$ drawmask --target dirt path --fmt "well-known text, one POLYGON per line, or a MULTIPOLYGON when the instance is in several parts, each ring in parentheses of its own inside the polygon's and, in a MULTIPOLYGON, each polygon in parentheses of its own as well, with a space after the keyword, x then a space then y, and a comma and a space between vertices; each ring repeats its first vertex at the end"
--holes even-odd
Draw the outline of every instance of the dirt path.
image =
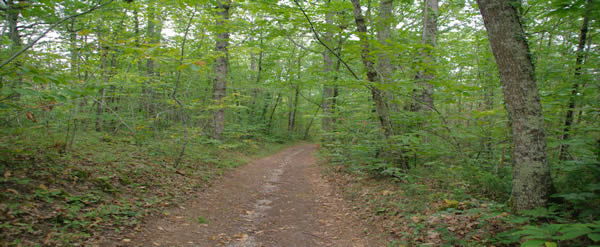
POLYGON ((305 144, 286 149, 274 155, 250 163, 233 171, 198 196, 181 207, 170 211, 167 216, 150 222, 134 237, 120 242, 121 246, 218 246, 241 247, 276 246, 292 247, 297 246, 382 246, 367 237, 366 228, 345 205, 343 200, 321 176, 314 156, 317 145, 305 144))

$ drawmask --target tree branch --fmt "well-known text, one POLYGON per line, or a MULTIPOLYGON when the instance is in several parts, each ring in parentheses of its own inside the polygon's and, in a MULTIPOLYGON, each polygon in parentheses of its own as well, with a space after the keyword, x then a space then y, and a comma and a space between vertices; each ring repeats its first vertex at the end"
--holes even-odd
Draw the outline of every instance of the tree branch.
POLYGON ((103 4, 100 4, 93 7, 86 11, 66 17, 55 23, 46 29, 43 33, 20 50, 15 53, 10 57, 4 61, 0 64, 0 69, 14 60, 23 53, 31 48, 51 31, 64 22, 70 19, 78 17, 89 13, 93 11, 103 7, 113 2, 113 0, 109 0, 109 1, 103 4))
MULTIPOLYGON (((306 51, 307 51, 315 53, 321 53, 319 52, 314 50, 306 47, 303 45, 295 41, 290 37, 289 33, 286 32, 285 35, 288 40, 295 45, 300 48, 306 51)), ((281 30, 283 30, 283 28, 280 22, 278 23, 281 30)))
POLYGON ((326 44, 322 41, 320 37, 316 31, 314 26, 312 22, 298 1, 299 0, 294 0, 295 3, 301 11, 308 22, 310 26, 311 30, 314 34, 318 42, 322 45, 340 61, 342 62, 347 69, 353 76, 356 80, 361 80, 345 61, 326 44))

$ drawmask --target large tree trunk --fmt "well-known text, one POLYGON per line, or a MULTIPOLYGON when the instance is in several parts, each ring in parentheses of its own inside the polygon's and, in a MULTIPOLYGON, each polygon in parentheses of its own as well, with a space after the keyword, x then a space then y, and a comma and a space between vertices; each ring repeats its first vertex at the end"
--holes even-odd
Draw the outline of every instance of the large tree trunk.
MULTIPOLYGON (((390 52, 391 47, 389 41, 391 37, 391 29, 394 20, 392 12, 393 10, 393 0, 380 0, 379 15, 377 26, 377 39, 380 46, 380 51, 378 52, 377 71, 380 77, 380 80, 384 83, 392 83, 391 79, 395 69, 391 62, 391 56, 390 52)), ((389 92, 385 92, 385 100, 390 111, 397 112, 400 108, 396 102, 395 102, 393 93, 389 92)))
MULTIPOLYGON (((573 84, 566 115, 563 135, 561 140, 564 142, 568 141, 570 129, 573 122, 576 96, 578 95, 579 89, 579 81, 581 77, 581 71, 582 65, 584 61, 585 56, 584 49, 586 44, 591 7, 591 0, 586 0, 586 10, 584 16, 582 27, 581 27, 576 59, 574 76, 575 82, 573 84)), ((564 160, 568 159, 568 144, 563 143, 560 148, 560 152, 559 159, 564 160)))
MULTIPOLYGON (((377 40, 381 48, 377 54, 377 70, 381 83, 392 83, 391 78, 394 71, 394 68, 391 62, 391 57, 388 51, 390 45, 389 40, 391 37, 391 28, 393 21, 393 17, 392 13, 393 9, 393 0, 381 0, 379 8, 379 16, 376 31, 377 29, 377 40)), ((408 160, 405 154, 407 152, 406 148, 399 148, 401 149, 385 151, 386 152, 382 156, 386 158, 391 158, 393 163, 398 165, 404 169, 408 169, 408 160)), ((379 92, 382 94, 383 100, 387 110, 394 111, 400 109, 393 100, 393 96, 392 92, 380 90, 379 92)), ((388 130, 388 135, 393 134, 393 125, 389 114, 387 118, 388 123, 386 123, 390 130, 388 130)))
MULTIPOLYGON (((379 78, 370 54, 369 41, 367 35, 367 29, 364 17, 361 10, 360 0, 351 0, 353 7, 353 12, 361 43, 361 55, 362 61, 367 71, 367 78, 370 82, 379 83, 379 78)), ((372 85, 370 88, 376 108, 376 112, 381 124, 383 130, 386 137, 393 135, 393 131, 390 117, 387 105, 385 101, 384 92, 376 87, 376 85, 372 85)))
POLYGON ((542 109, 529 48, 516 10, 517 0, 477 0, 484 22, 495 59, 499 69, 504 93, 505 102, 512 128, 513 140, 513 164, 512 205, 515 210, 530 209, 546 205, 553 190, 552 179, 547 161, 546 140, 543 125, 542 109))
POLYGON ((213 137, 216 139, 222 139, 222 134, 224 130, 225 122, 225 112, 224 99, 226 95, 226 89, 228 70, 228 53, 229 37, 230 35, 228 29, 229 11, 231 0, 222 0, 218 2, 217 17, 216 23, 217 29, 216 45, 215 49, 217 56, 214 66, 215 78, 213 84, 213 99, 219 108, 215 110, 213 114, 213 137))
POLYGON ((415 75, 415 79, 417 83, 417 88, 413 93, 413 102, 411 110, 417 112, 422 112, 431 111, 433 108, 433 86, 431 82, 434 78, 434 74, 431 67, 434 65, 435 60, 432 54, 433 50, 436 46, 437 36, 437 26, 438 4, 438 0, 425 0, 425 5, 423 21, 422 42, 425 46, 421 54, 422 64, 425 66, 419 70, 415 75))

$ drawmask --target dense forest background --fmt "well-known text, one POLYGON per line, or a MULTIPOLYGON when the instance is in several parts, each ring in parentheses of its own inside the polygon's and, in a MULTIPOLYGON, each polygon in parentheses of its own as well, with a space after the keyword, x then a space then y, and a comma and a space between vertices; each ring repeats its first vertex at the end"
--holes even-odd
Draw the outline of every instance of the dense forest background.
MULTIPOLYGON (((306 1, 78 0, 56 1, 2 0, 0 90, 0 227, 3 244, 40 243, 47 245, 76 242, 94 236, 94 230, 134 227, 138 219, 157 210, 147 206, 163 207, 202 185, 192 178, 210 179, 222 173, 222 169, 245 163, 244 158, 299 139, 320 142, 322 158, 346 173, 374 178, 374 182, 398 186, 407 196, 404 204, 388 199, 374 206, 373 215, 393 217, 403 214, 418 215, 430 204, 438 211, 484 210, 489 217, 502 215, 505 221, 482 240, 444 231, 444 243, 462 245, 470 241, 481 244, 588 245, 600 242, 599 201, 600 177, 599 2, 595 0, 517 1, 424 0, 306 1), (174 192, 153 196, 153 188, 175 188, 174 192), (501 11, 494 7, 499 3, 506 4, 501 11), (508 70, 517 61, 519 70, 508 70), (519 214, 501 215, 512 210, 519 214)), ((419 236, 431 236, 425 221, 409 217, 410 233, 398 233, 399 244, 419 243, 419 236)))

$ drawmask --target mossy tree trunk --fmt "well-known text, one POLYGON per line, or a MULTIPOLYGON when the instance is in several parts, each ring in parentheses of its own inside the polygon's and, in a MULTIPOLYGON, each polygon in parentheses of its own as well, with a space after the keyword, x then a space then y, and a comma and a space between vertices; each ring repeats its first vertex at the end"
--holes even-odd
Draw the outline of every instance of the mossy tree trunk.
POLYGON ((515 210, 530 209, 546 205, 553 190, 552 180, 547 160, 546 141, 543 124, 542 108, 529 48, 519 18, 516 8, 518 0, 477 0, 488 34, 489 40, 499 71, 504 93, 505 102, 511 124, 513 137, 513 160, 512 205, 515 210))

